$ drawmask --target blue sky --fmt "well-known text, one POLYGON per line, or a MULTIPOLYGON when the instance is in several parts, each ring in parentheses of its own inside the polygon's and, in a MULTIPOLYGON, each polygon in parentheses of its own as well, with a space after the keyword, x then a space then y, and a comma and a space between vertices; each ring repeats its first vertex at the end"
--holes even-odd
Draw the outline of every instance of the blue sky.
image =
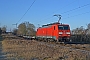
POLYGON ((0 27, 4 26, 5 25, 6 25, 8 30, 15 28, 15 26, 11 24, 19 23, 18 24, 18 25, 23 22, 27 21, 35 25, 37 29, 39 23, 40 27, 41 25, 49 23, 56 22, 58 21, 58 18, 52 15, 57 14, 63 15, 62 16, 62 18, 60 22, 65 24, 69 24, 71 28, 72 29, 82 26, 86 27, 86 24, 90 23, 90 0, 36 0, 32 7, 29 10, 24 17, 20 20, 20 19, 30 6, 34 0, 0 0, 0 27))

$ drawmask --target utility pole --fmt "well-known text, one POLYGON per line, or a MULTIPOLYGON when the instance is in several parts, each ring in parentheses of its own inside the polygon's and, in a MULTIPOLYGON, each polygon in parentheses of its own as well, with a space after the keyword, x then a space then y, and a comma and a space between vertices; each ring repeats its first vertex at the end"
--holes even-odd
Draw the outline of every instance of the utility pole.
POLYGON ((12 24, 12 25, 16 25, 16 29, 17 27, 17 22, 16 24, 12 24))
POLYGON ((57 16, 59 18, 58 22, 58 24, 61 18, 61 15, 57 14, 56 14, 52 16, 57 16))
POLYGON ((40 24, 38 24, 38 29, 40 26, 40 24))

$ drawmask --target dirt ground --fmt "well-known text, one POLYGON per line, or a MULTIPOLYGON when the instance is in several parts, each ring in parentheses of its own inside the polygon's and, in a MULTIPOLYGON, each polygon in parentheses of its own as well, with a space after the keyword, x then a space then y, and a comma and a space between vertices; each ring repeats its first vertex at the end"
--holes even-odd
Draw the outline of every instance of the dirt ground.
POLYGON ((82 44, 84 45, 79 44, 75 45, 77 44, 72 44, 62 45, 49 43, 43 42, 32 40, 17 39, 5 39, 2 41, 2 45, 3 51, 6 55, 9 60, 90 60, 90 44, 82 44))

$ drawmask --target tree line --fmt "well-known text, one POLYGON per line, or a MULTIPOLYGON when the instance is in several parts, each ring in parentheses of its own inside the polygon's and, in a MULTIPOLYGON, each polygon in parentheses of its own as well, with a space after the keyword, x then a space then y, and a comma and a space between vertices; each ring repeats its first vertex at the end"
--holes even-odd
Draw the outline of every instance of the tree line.
POLYGON ((88 25, 87 23, 87 28, 85 28, 82 26, 78 28, 76 28, 71 31, 72 35, 71 38, 73 42, 79 42, 90 43, 90 22, 88 25))
MULTIPOLYGON (((12 34, 17 35, 21 35, 34 36, 36 35, 35 27, 34 24, 27 22, 21 22, 23 23, 19 24, 17 28, 13 29, 13 31, 11 31, 12 34)), ((5 26, 1 27, 0 28, 0 35, 8 32, 5 31, 7 31, 7 27, 5 26)))
POLYGON ((13 34, 16 35, 24 35, 31 36, 35 36, 36 34, 35 28, 34 24, 28 22, 24 22, 20 24, 19 24, 17 28, 13 30, 13 34))
POLYGON ((90 22, 88 25, 87 23, 87 28, 85 28, 82 26, 74 29, 70 32, 74 35, 85 34, 86 35, 90 34, 90 22))
MULTIPOLYGON (((23 35, 31 35, 32 36, 36 34, 34 33, 36 33, 34 24, 27 22, 21 22, 23 23, 19 24, 17 28, 13 29, 12 33, 14 34, 23 35)), ((78 35, 82 34, 86 35, 90 34, 90 22, 88 25, 87 23, 87 28, 84 28, 83 26, 75 28, 76 29, 71 30, 71 34, 74 35, 78 35)), ((7 29, 7 28, 8 27, 4 26, 0 28, 0 35, 2 33, 6 33, 7 29)))

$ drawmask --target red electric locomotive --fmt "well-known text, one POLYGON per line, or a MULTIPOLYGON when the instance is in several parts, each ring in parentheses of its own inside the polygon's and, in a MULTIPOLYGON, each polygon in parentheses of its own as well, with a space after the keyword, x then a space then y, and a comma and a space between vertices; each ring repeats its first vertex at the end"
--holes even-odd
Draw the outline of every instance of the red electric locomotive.
POLYGON ((55 23, 44 25, 41 27, 37 29, 37 34, 36 32, 37 39, 40 38, 48 40, 51 40, 49 39, 57 41, 65 42, 70 40, 71 33, 70 32, 70 28, 68 24, 62 24, 58 22, 56 23, 55 23))

